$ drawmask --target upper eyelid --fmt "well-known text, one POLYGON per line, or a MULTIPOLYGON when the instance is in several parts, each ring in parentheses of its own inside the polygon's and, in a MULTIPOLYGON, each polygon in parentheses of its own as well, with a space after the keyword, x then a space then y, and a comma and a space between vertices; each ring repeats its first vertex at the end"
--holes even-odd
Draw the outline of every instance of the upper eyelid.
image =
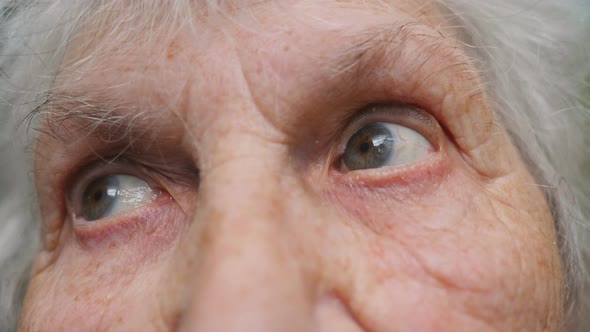
POLYGON ((428 112, 414 106, 396 103, 381 103, 367 106, 358 114, 348 121, 343 130, 338 146, 338 150, 342 151, 348 139, 358 130, 363 126, 373 122, 389 122, 408 127, 418 132, 427 138, 436 150, 442 144, 439 140, 440 128, 437 121, 428 112))
POLYGON ((394 102, 389 103, 385 102, 386 103, 376 103, 368 105, 361 110, 360 114, 356 115, 349 125, 354 125, 354 123, 362 121, 366 118, 384 113, 389 115, 401 118, 410 118, 418 121, 426 126, 431 127, 433 126, 433 118, 425 113, 427 112, 412 105, 394 102))
POLYGON ((129 173, 132 175, 141 175, 151 180, 153 184, 162 182, 171 183, 187 187, 193 187, 198 185, 199 181, 199 170, 191 159, 185 159, 183 155, 176 154, 173 156, 163 154, 160 150, 152 148, 152 151, 146 151, 140 147, 132 149, 125 145, 114 144, 113 146, 100 146, 104 149, 96 150, 93 146, 89 142, 92 153, 76 159, 64 166, 67 176, 64 182, 65 188, 71 188, 74 180, 81 178, 87 178, 93 175, 111 173, 118 171, 129 173), (158 150, 158 154, 153 152, 158 150))
POLYGON ((480 142, 486 139, 490 132, 484 129, 491 127, 495 122, 495 116, 486 99, 480 71, 474 65, 469 55, 462 46, 461 40, 453 37, 446 37, 435 30, 417 22, 412 22, 401 27, 390 24, 371 28, 366 32, 368 37, 356 45, 335 63, 344 63, 343 72, 338 81, 351 82, 340 90, 343 99, 353 92, 369 101, 385 97, 401 102, 416 105, 430 113, 453 143, 463 152, 469 151, 480 142), (471 128, 475 123, 483 129, 478 131, 471 128), (448 81, 456 82, 451 90, 448 81), (466 120, 457 121, 457 117, 462 117, 466 120), (340 61, 347 58, 349 63, 340 61), (462 86, 461 82, 470 82, 462 86))
POLYGON ((95 161, 83 166, 80 170, 71 175, 66 185, 67 201, 71 210, 76 210, 76 198, 80 197, 86 187, 94 180, 100 177, 118 174, 122 174, 139 177, 149 185, 152 189, 159 189, 162 187, 157 181, 138 165, 130 161, 121 159, 110 163, 105 163, 102 161, 95 161))
POLYGON ((66 192, 68 204, 72 204, 73 200, 73 196, 82 193, 85 186, 98 177, 117 174, 122 174, 136 176, 142 179, 154 190, 166 191, 174 196, 173 192, 179 187, 188 188, 195 190, 198 188, 200 179, 198 170, 189 166, 178 163, 168 166, 160 163, 150 162, 146 159, 141 159, 123 155, 116 158, 103 158, 82 164, 69 174, 64 184, 66 192))

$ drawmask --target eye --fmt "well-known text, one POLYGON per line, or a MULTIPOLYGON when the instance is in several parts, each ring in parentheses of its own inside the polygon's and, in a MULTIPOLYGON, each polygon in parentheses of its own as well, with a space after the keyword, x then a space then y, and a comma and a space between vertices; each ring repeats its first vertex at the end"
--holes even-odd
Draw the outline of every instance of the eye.
POLYGON ((100 177, 90 182, 84 189, 80 198, 79 211, 81 217, 88 221, 93 221, 109 217, 132 210, 146 204, 154 201, 157 197, 157 192, 150 187, 145 181, 135 176, 118 174, 120 175, 109 175, 100 177))
POLYGON ((342 158, 343 168, 350 171, 403 165, 418 161, 422 159, 434 150, 432 144, 423 136, 416 131, 407 127, 397 124, 382 122, 373 122, 362 127, 353 134, 347 142, 342 158))

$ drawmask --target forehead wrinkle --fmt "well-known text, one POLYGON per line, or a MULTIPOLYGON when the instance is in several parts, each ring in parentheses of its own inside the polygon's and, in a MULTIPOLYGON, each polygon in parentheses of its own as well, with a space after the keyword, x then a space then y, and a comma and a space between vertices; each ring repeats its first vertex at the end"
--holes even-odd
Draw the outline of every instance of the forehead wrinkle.
POLYGON ((242 0, 238 1, 224 0, 182 0, 178 1, 144 0, 140 1, 126 0, 121 1, 103 0, 93 4, 92 9, 83 15, 77 25, 77 31, 69 37, 65 59, 62 70, 75 70, 94 62, 98 67, 107 62, 110 56, 118 54, 124 56, 128 50, 124 45, 134 44, 140 48, 144 45, 151 45, 160 41, 167 41, 174 40, 180 31, 191 31, 196 37, 201 36, 200 28, 195 24, 202 24, 212 27, 225 20, 233 21, 232 17, 239 12, 279 1, 275 0, 242 0))
MULTIPOLYGON (((433 56, 443 48, 450 49, 454 55, 459 56, 457 50, 452 48, 445 38, 423 24, 416 21, 410 22, 395 22, 370 27, 350 35, 339 36, 347 41, 356 40, 353 46, 346 48, 342 51, 336 51, 336 57, 330 56, 328 67, 336 77, 326 74, 322 80, 326 81, 339 80, 344 73, 347 79, 341 84, 335 86, 334 92, 338 95, 338 90, 347 91, 363 91, 363 83, 375 76, 376 68, 393 69, 398 59, 406 47, 408 42, 419 45, 420 50, 425 49, 424 55, 416 58, 423 61, 411 64, 411 70, 407 70, 406 76, 418 70, 433 56)), ((103 128, 106 133, 109 123, 111 128, 117 128, 123 133, 133 127, 142 128, 150 128, 149 122, 143 126, 136 124, 155 121, 145 121, 147 111, 134 118, 132 114, 138 114, 137 109, 132 112, 128 111, 131 106, 119 105, 104 102, 100 96, 89 97, 79 93, 75 95, 69 90, 61 93, 54 93, 44 107, 46 111, 52 109, 45 106, 53 105, 55 115, 51 118, 53 124, 61 123, 66 119, 70 120, 77 119, 78 123, 93 131, 103 128)), ((451 66, 440 68, 428 77, 445 70, 455 70, 462 67, 463 62, 459 61, 451 66)), ((184 93, 180 93, 181 99, 187 100, 186 88, 184 93)))

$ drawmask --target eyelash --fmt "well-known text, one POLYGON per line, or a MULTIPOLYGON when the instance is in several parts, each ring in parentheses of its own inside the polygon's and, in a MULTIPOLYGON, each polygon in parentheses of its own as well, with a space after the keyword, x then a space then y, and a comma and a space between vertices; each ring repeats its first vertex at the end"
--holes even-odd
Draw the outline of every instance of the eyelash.
POLYGON ((432 145, 435 153, 441 149, 441 134, 442 130, 433 116, 417 107, 410 105, 395 103, 379 103, 377 104, 370 104, 364 107, 346 122, 345 129, 337 134, 334 145, 336 150, 336 156, 331 163, 332 167, 338 169, 337 164, 339 164, 347 142, 352 136, 356 132, 363 127, 371 123, 379 122, 383 122, 395 124, 407 127, 417 132, 425 137, 432 145))
POLYGON ((81 167, 81 170, 77 172, 72 177, 70 183, 67 200, 69 209, 69 216, 77 216, 81 215, 80 199, 88 185, 101 177, 112 175, 126 175, 135 176, 143 180, 153 189, 159 191, 166 191, 162 188, 161 181, 156 181, 157 171, 152 169, 148 169, 139 163, 122 157, 107 162, 105 157, 99 161, 95 161, 81 167))
MULTIPOLYGON (((337 166, 341 162, 347 140, 360 128, 374 122, 381 122, 394 123, 411 128, 427 138, 434 148, 435 152, 440 148, 440 138, 437 133, 438 124, 430 114, 413 106, 382 103, 384 104, 371 104, 363 108, 348 121, 332 146, 336 151, 329 166, 332 172, 337 172, 346 181, 368 181, 374 184, 382 184, 397 173, 404 172, 416 165, 410 165, 385 169, 368 169, 360 171, 345 172, 337 166)), ((103 176, 124 174, 138 177, 147 183, 150 187, 163 193, 168 193, 166 182, 175 180, 160 173, 157 167, 147 167, 141 163, 127 158, 124 154, 115 160, 107 162, 108 158, 88 163, 71 177, 67 200, 69 209, 69 214, 75 221, 75 216, 80 215, 80 199, 86 187, 93 181, 103 176)), ((118 216, 110 216, 102 219, 116 220, 118 216)), ((136 211, 130 211, 126 216, 139 213, 136 211)))
POLYGON ((438 137, 433 131, 438 123, 434 117, 427 112, 415 106, 411 105, 395 103, 374 103, 361 108, 361 110, 353 115, 346 123, 343 130, 340 135, 340 141, 344 140, 361 127, 373 122, 389 122, 401 125, 406 126, 419 132, 429 139, 435 146, 438 141, 438 137))

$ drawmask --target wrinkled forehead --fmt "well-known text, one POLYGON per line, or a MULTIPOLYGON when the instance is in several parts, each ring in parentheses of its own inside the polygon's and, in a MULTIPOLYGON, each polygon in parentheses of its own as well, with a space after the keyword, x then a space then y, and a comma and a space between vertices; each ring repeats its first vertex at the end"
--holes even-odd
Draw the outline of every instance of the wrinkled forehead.
MULTIPOLYGON (((78 33, 70 42, 62 69, 59 73, 54 91, 64 91, 67 99, 75 98, 80 104, 112 103, 111 108, 159 109, 151 115, 163 116, 174 110, 205 109, 212 103, 234 97, 253 95, 258 100, 266 100, 268 104, 303 108, 303 104, 326 99, 325 91, 330 90, 331 99, 336 100, 340 91, 360 91, 367 84, 365 75, 374 71, 377 64, 400 79, 407 82, 396 92, 407 97, 406 103, 421 102, 408 97, 421 85, 443 71, 455 71, 455 78, 474 71, 463 68, 469 62, 447 25, 448 18, 429 1, 336 1, 281 1, 217 3, 172 1, 160 2, 105 2, 92 10, 82 22, 78 33), (239 86, 241 76, 248 84, 239 86)), ((441 92, 433 91, 438 99, 441 92)), ((454 84, 450 80, 442 85, 454 84)))
POLYGON ((369 31, 383 28, 388 30, 412 26, 419 33, 436 36, 448 36, 453 34, 447 23, 448 19, 432 1, 420 0, 321 0, 265 0, 261 1, 251 0, 229 1, 212 0, 190 1, 102 1, 95 5, 80 21, 79 27, 68 46, 65 67, 72 66, 77 69, 84 64, 90 68, 90 63, 99 66, 112 63, 113 56, 138 56, 145 60, 148 56, 161 58, 175 54, 178 46, 188 46, 199 53, 209 52, 215 43, 231 43, 234 47, 243 48, 251 44, 255 47, 277 42, 303 48, 308 47, 307 52, 315 50, 320 54, 326 53, 322 46, 328 46, 325 42, 351 44, 363 42, 363 38, 371 37, 369 31))

